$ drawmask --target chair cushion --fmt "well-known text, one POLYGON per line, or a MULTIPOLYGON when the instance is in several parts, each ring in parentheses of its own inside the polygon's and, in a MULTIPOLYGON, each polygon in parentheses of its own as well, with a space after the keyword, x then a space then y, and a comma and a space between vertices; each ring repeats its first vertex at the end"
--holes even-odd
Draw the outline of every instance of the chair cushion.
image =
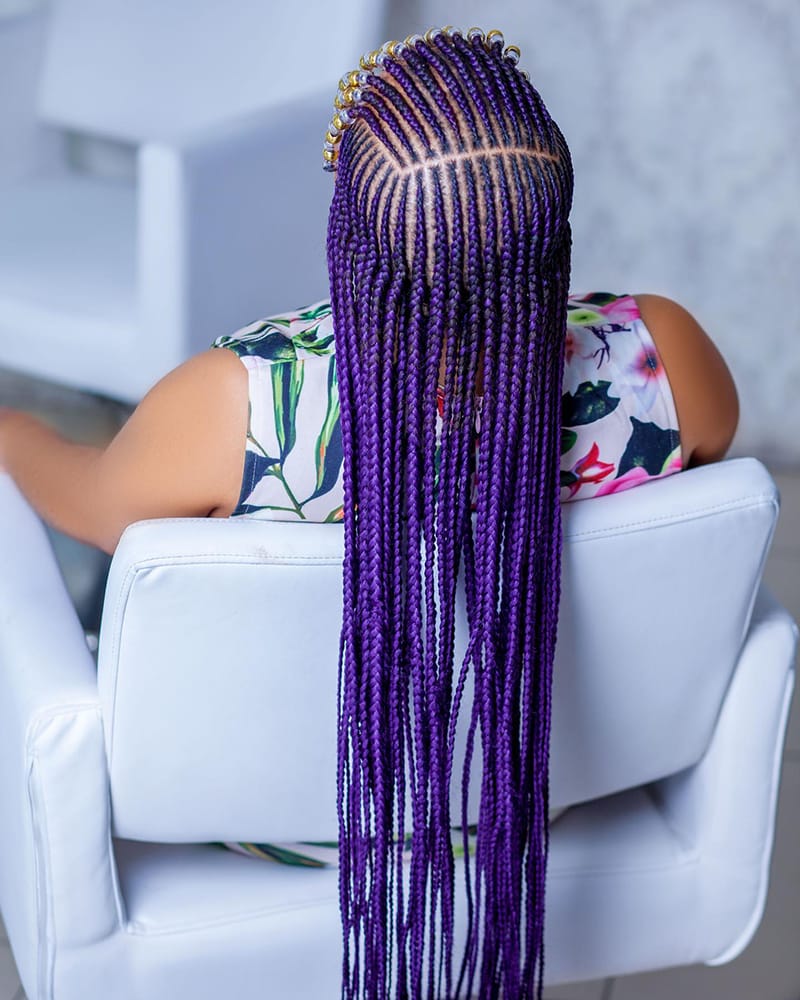
MULTIPOLYGON (((116 839, 115 852, 129 930, 143 934, 158 934, 197 929, 302 907, 333 907, 335 922, 339 922, 337 869, 287 865, 231 852, 217 844, 161 844, 116 839)), ((612 872, 638 874, 697 861, 697 853, 690 847, 680 843, 644 789, 635 789, 569 809, 551 828, 548 879, 578 879, 591 871, 598 877, 612 872)))
MULTIPOLYGON (((321 997, 334 996, 341 966, 341 935, 336 870, 291 867, 245 857, 212 846, 151 844, 119 840, 115 847, 128 941, 140 941, 140 949, 161 939, 188 954, 195 953, 191 963, 212 970, 234 950, 254 981, 269 982, 275 995, 321 997), (296 976, 304 968, 301 987, 296 976)), ((595 968, 599 952, 624 956, 631 968, 641 967, 653 950, 652 926, 659 927, 658 946, 671 957, 695 957, 696 935, 691 915, 698 884, 699 854, 676 838, 645 790, 637 789, 569 810, 552 829, 548 870, 546 939, 547 981, 563 981, 595 968)), ((465 895, 460 864, 457 868, 455 947, 458 952, 466 935, 465 895)))
MULTIPOLYGON (((103 706, 116 834, 130 838, 159 841, 328 841, 336 838, 335 777, 335 717, 338 640, 341 620, 341 527, 336 525, 280 523, 239 518, 146 522, 128 528, 114 558, 107 591, 99 658, 99 690, 103 706)), ((596 798, 676 772, 698 761, 707 746, 742 643, 777 508, 776 490, 766 470, 755 460, 738 460, 693 470, 622 493, 567 505, 561 615, 554 685, 551 760, 551 806, 560 807, 596 798)), ((472 766, 470 822, 477 820, 479 767, 472 766)), ((463 607, 456 628, 461 650, 466 642, 463 607)), ((450 808, 456 816, 460 793, 455 784, 450 808)), ((456 754, 464 751, 461 729, 456 754)))

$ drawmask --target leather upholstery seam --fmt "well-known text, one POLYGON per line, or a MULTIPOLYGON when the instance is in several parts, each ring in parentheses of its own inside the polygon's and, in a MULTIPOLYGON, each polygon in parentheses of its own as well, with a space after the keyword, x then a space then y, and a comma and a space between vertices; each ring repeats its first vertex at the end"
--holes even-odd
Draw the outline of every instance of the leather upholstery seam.
POLYGON ((661 526, 686 523, 702 519, 714 513, 725 511, 755 510, 766 506, 779 507, 775 495, 759 494, 736 500, 701 508, 683 513, 664 515, 659 517, 627 522, 606 527, 572 533, 564 532, 564 541, 578 541, 588 538, 606 535, 617 535, 632 533, 629 529, 639 530, 653 526, 661 526))

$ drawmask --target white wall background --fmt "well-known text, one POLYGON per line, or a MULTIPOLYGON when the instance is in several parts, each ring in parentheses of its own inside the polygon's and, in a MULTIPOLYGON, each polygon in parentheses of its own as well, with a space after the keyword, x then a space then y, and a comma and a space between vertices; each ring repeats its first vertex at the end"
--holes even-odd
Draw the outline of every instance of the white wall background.
MULTIPOLYGON (((390 0, 386 39, 448 23, 500 28, 522 51, 522 61, 569 141, 576 169, 573 290, 652 291, 668 295, 688 306, 716 341, 730 364, 740 392, 742 417, 733 452, 756 454, 780 466, 800 463, 800 0, 390 0)), ((2 28, 17 35, 10 64, 0 65, 0 110, 5 127, 0 137, 0 177, 22 170, 29 108, 8 81, 37 75, 41 24, 23 14, 39 0, 0 0, 2 28)))
POLYGON ((739 387, 742 415, 734 452, 757 454, 778 464, 800 463, 800 0, 492 0, 394 0, 388 33, 399 37, 437 25, 497 27, 522 50, 521 67, 527 69, 570 143, 575 166, 573 289, 665 293, 692 310, 721 348, 739 387))

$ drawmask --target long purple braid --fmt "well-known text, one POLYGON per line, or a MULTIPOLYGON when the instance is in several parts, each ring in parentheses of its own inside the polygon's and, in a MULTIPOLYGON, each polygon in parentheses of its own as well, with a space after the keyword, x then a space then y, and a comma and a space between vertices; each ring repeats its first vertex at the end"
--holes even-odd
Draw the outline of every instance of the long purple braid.
POLYGON ((499 33, 445 29, 384 46, 344 80, 325 156, 337 173, 327 236, 344 454, 344 608, 340 650, 338 777, 341 908, 344 952, 342 998, 542 998, 551 683, 559 598, 561 543, 559 484, 560 403, 570 258, 571 161, 563 137, 499 33), (455 955, 456 869, 452 828, 461 826, 468 934, 463 954, 455 955), (470 854, 469 770, 476 754, 482 765, 475 852, 470 854), (463 657, 456 653, 456 619, 462 581, 469 633, 463 657), (469 713, 463 774, 456 766, 456 729, 460 710, 469 713), (464 787, 459 815, 450 816, 450 786, 454 776, 464 787), (482 357, 483 390, 475 392, 482 357))

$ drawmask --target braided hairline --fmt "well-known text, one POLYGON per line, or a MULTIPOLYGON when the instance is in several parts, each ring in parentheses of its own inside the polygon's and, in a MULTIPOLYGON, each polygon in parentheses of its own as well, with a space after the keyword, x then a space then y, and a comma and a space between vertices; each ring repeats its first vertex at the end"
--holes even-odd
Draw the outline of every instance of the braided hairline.
POLYGON ((530 157, 536 159, 558 162, 560 158, 557 154, 549 153, 541 149, 524 146, 514 145, 510 146, 496 146, 488 148, 479 148, 432 156, 424 160, 404 164, 395 168, 399 175, 425 169, 429 169, 452 162, 457 162, 463 160, 511 156, 517 155, 530 157))
MULTIPOLYGON (((561 158, 556 154, 522 146, 494 147, 432 157, 424 162, 398 166, 391 156, 378 153, 367 142, 360 142, 354 155, 353 186, 363 214, 383 220, 388 213, 392 221, 388 228, 382 225, 375 235, 381 248, 389 252, 396 245, 399 228, 414 232, 417 209, 417 199, 408 199, 405 212, 398 211, 402 182, 411 182, 413 192, 422 187, 425 201, 441 186, 446 199, 443 219, 450 244, 453 240, 455 212, 468 201, 465 185, 466 170, 458 169, 460 164, 489 165, 489 179, 482 168, 478 169, 474 191, 480 217, 485 220, 488 197, 493 200, 495 215, 502 212, 500 176, 509 184, 525 162, 529 167, 522 169, 529 182, 520 200, 513 200, 510 207, 516 232, 523 221, 521 212, 530 223, 534 216, 533 191, 537 190, 545 201, 562 202, 564 193, 560 172, 561 158), (458 185, 460 197, 455 200, 452 190, 458 185), (388 232, 389 244, 384 242, 388 232)), ((433 211, 426 211, 428 227, 429 279, 432 279, 433 247, 436 237, 436 223, 433 211)), ((495 232, 497 251, 502 252, 503 234, 497 226, 495 232)), ((414 248, 413 240, 406 240, 407 259, 410 266, 414 248)), ((545 228, 544 237, 552 239, 555 234, 545 228)))

